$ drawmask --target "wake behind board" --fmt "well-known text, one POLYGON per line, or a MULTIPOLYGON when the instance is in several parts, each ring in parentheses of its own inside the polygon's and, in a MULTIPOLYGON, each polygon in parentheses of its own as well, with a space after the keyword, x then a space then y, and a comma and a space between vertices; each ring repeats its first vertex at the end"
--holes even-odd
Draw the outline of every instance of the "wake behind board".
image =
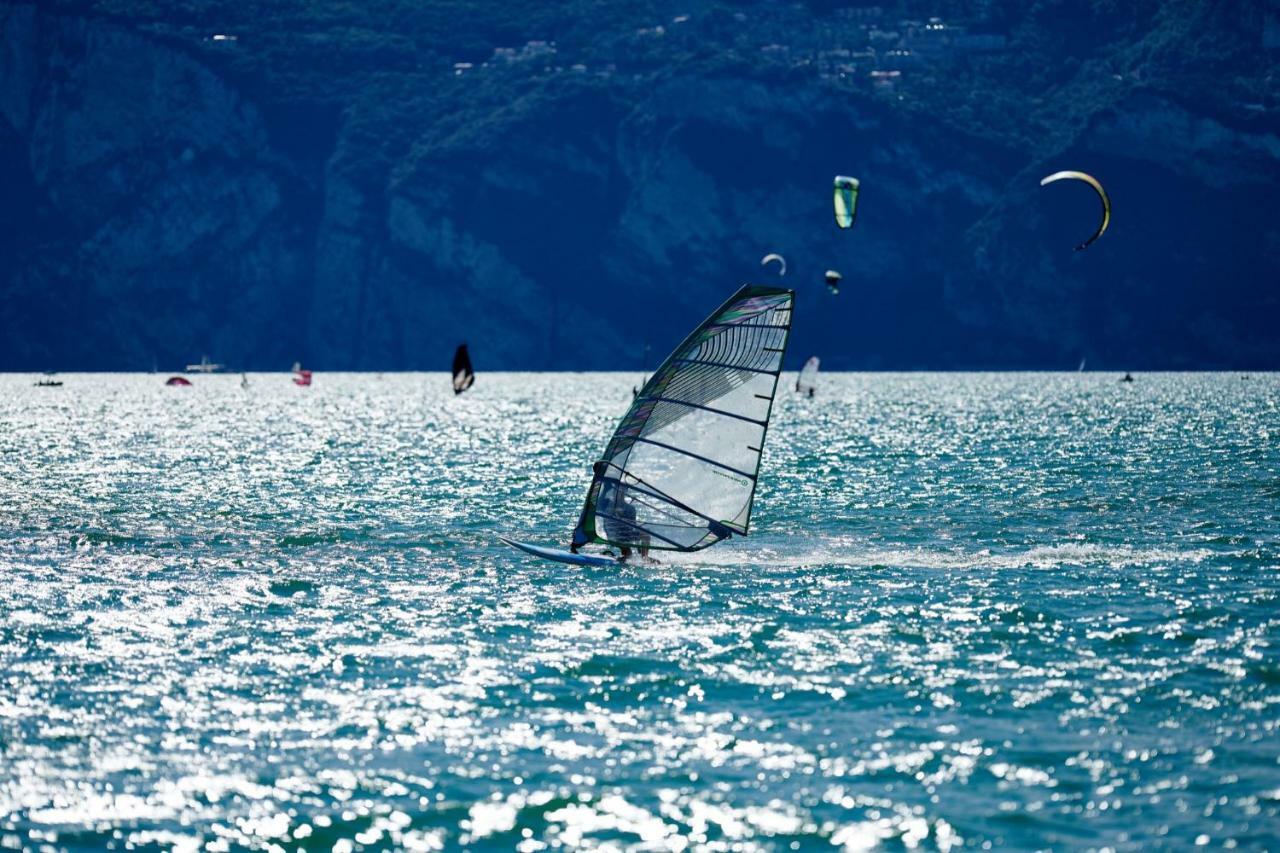
POLYGON ((555 548, 543 547, 499 537, 504 542, 524 552, 534 556, 558 562, 575 565, 603 567, 613 567, 619 564, 615 558, 582 554, 575 554, 565 550, 555 548))

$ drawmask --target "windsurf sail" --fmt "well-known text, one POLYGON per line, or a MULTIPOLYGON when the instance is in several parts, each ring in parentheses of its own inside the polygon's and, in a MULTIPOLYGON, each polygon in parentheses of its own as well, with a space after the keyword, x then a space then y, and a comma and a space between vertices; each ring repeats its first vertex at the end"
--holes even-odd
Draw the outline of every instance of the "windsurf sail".
POLYGON ((790 330, 794 291, 747 284, 686 338, 643 385, 594 468, 594 475, 573 540, 577 547, 596 541, 621 547, 691 551, 704 548, 733 534, 747 535, 764 443, 790 330))
POLYGON ((474 385, 475 376, 469 354, 467 344, 460 344, 455 352, 452 367, 452 382, 455 395, 460 394, 474 385))
POLYGON ((820 364, 820 359, 815 356, 808 358, 797 378, 796 387, 796 392, 812 394, 816 389, 817 376, 820 364))

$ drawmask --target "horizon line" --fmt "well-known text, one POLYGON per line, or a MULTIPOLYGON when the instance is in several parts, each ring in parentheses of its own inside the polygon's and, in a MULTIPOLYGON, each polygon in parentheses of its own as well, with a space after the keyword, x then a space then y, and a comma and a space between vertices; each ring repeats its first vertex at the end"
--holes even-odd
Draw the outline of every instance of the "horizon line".
MULTIPOLYGON (((881 374, 902 373, 979 373, 1096 374, 1223 374, 1227 373, 1260 374, 1280 373, 1280 367, 1256 368, 1230 367, 1180 368, 1110 368, 1083 370, 1066 368, 1008 367, 969 367, 949 368, 919 367, 885 368, 819 369, 822 374, 853 373, 881 374)), ((275 369, 231 369, 208 372, 193 370, 95 370, 91 369, 35 370, 0 370, 0 377, 25 377, 69 374, 158 376, 165 375, 222 376, 234 377, 243 374, 272 374, 291 375, 293 371, 288 368, 275 369)), ((579 374, 583 373, 652 374, 652 370, 610 368, 606 369, 488 369, 475 371, 477 376, 488 374, 579 374)), ((370 375, 389 373, 451 376, 451 371, 444 369, 389 368, 385 369, 339 369, 307 368, 313 375, 334 374, 370 375)), ((784 368, 781 372, 800 372, 798 367, 793 370, 784 368)))

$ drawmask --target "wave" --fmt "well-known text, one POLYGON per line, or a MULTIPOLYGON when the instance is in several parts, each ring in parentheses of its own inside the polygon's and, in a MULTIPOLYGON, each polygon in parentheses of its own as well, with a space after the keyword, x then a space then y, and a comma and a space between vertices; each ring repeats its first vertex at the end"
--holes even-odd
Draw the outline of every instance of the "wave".
POLYGON ((745 549, 725 549, 719 553, 704 552, 679 558, 681 563, 711 567, 736 567, 750 565, 766 567, 901 568, 949 570, 985 569, 1006 570, 1107 567, 1115 569, 1169 565, 1197 564, 1216 558, 1239 558, 1244 552, 1211 550, 1207 548, 1180 549, 1073 543, 1037 546, 1023 550, 998 551, 991 549, 968 550, 919 547, 868 547, 865 543, 837 539, 788 554, 768 547, 755 552, 745 549))

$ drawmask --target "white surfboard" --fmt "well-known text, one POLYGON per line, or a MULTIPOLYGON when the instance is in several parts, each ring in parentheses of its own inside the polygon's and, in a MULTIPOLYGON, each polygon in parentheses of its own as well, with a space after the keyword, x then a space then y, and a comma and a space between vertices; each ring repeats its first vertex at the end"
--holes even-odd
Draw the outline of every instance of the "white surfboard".
POLYGON ((558 562, 575 565, 603 567, 613 567, 618 565, 619 561, 615 558, 583 554, 575 554, 565 550, 539 546, 499 537, 504 542, 522 551, 534 556, 558 562))

